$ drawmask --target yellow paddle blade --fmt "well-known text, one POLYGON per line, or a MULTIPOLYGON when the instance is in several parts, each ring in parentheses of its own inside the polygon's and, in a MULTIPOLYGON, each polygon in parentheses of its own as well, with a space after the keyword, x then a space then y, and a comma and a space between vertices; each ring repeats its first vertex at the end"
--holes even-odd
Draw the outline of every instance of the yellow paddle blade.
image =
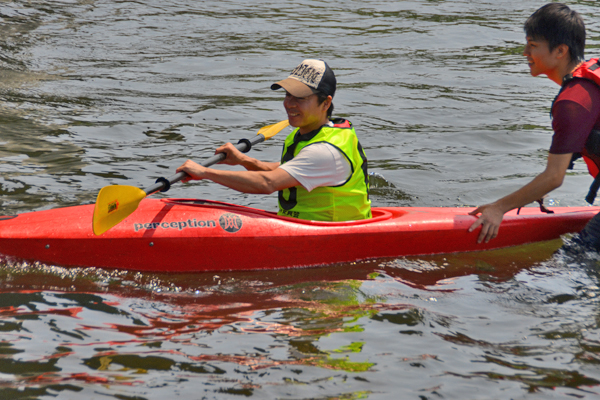
POLYGON ((142 190, 133 186, 117 185, 107 186, 101 189, 97 197, 93 215, 93 231, 95 235, 100 235, 116 225, 136 210, 141 200, 148 195, 142 190))
POLYGON ((284 120, 274 124, 268 125, 263 127, 258 131, 257 135, 258 135, 262 134, 265 138, 265 140, 270 138, 274 136, 289 125, 289 124, 288 120, 284 120))

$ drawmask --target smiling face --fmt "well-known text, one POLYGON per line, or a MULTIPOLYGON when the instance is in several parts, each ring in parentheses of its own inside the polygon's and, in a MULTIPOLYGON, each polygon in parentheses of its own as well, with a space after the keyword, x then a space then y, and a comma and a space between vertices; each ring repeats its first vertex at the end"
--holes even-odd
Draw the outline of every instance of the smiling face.
POLYGON ((549 41, 542 39, 534 39, 530 37, 526 37, 527 43, 524 49, 523 54, 527 59, 531 75, 535 77, 544 74, 551 78, 557 73, 557 69, 563 64, 559 63, 564 56, 564 49, 565 45, 559 45, 551 51, 549 47, 549 41))
POLYGON ((315 94, 305 97, 296 97, 286 91, 286 95, 283 104, 288 116, 288 119, 291 126, 300 128, 300 134, 308 133, 318 128, 327 123, 327 111, 332 100, 331 96, 328 96, 327 100, 319 104, 318 96, 315 94))

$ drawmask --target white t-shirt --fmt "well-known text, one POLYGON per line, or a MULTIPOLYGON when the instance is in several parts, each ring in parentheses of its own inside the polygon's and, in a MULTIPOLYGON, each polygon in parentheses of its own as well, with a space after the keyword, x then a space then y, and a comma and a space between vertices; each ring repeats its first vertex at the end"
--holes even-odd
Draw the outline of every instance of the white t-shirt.
POLYGON ((317 187, 328 186, 337 186, 342 184, 347 181, 352 172, 350 164, 346 157, 337 148, 330 144, 324 142, 313 144, 305 147, 291 160, 280 166, 294 178, 309 192, 317 187))

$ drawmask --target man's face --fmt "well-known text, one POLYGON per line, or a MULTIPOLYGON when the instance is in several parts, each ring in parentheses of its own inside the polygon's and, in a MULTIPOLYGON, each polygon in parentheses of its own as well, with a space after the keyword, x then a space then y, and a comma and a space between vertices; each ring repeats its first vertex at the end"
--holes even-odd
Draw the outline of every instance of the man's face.
POLYGON ((303 134, 318 128, 322 125, 328 108, 331 103, 329 99, 323 103, 319 103, 316 93, 306 97, 296 97, 286 91, 286 96, 283 103, 288 116, 288 120, 291 126, 300 128, 300 133, 303 134))
POLYGON ((541 74, 549 75, 558 65, 558 58, 559 48, 557 47, 552 51, 550 51, 548 41, 543 39, 535 39, 530 37, 526 37, 527 42, 524 49, 523 54, 527 59, 531 75, 535 77, 541 74))

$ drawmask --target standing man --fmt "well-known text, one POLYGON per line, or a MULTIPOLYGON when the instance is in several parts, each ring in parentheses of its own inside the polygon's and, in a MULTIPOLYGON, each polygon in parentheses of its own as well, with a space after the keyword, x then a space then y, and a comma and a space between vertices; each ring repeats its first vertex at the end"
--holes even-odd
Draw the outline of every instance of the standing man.
MULTIPOLYGON (((580 15, 562 3, 551 3, 542 7, 529 17, 524 26, 527 41, 523 54, 527 59, 532 76, 544 75, 562 87, 552 104, 551 113, 554 133, 548 156, 546 169, 522 188, 492 203, 479 207, 470 214, 480 216, 469 228, 470 233, 481 225, 478 242, 487 242, 498 235, 499 227, 505 213, 515 208, 521 207, 539 199, 562 184, 566 171, 571 165, 573 159, 583 155, 591 175, 596 176, 600 165, 600 146, 596 146, 596 135, 600 136, 600 114, 600 65, 597 58, 584 63, 585 34, 585 25, 580 15)), ((588 246, 600 251, 600 214, 597 214, 578 236, 578 240, 588 246)), ((595 193, 593 184, 587 199, 592 203, 595 193)), ((600 184, 600 177, 594 182, 600 184)))

